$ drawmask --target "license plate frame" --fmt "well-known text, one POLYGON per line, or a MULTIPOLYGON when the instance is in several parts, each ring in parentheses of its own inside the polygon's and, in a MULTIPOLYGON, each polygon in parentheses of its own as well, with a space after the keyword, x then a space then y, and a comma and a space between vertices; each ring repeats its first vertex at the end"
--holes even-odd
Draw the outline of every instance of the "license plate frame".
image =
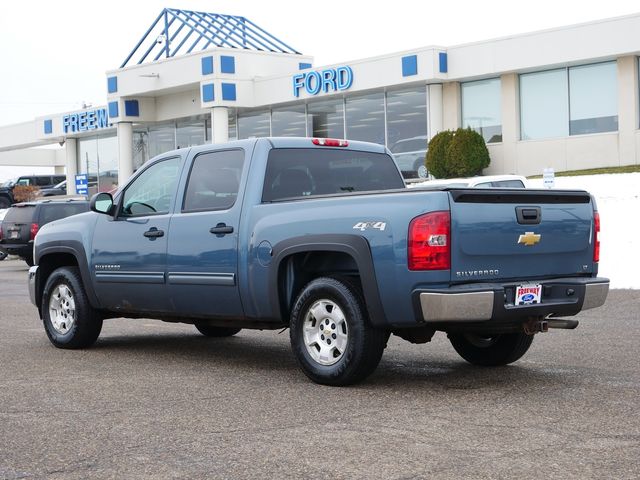
POLYGON ((526 305, 533 305, 540 304, 542 300, 542 284, 522 284, 516 286, 515 293, 515 299, 514 303, 519 306, 526 305))

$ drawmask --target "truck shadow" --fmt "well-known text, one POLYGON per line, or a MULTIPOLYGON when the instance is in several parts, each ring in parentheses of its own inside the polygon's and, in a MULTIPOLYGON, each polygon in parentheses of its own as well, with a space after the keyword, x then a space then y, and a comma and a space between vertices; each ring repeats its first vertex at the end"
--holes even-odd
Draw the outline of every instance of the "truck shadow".
MULTIPOLYGON (((166 363, 166 368, 187 368, 194 371, 212 369, 228 369, 230 375, 265 375, 265 371, 273 372, 274 377, 295 383, 306 383, 310 382, 299 369, 289 345, 287 332, 281 336, 269 335, 242 335, 225 338, 209 338, 196 334, 173 333, 167 334, 115 336, 101 337, 92 350, 110 356, 117 354, 119 362, 144 364, 152 362, 157 367, 159 363, 166 363)), ((401 389, 408 391, 414 388, 424 388, 461 391, 487 389, 497 392, 520 388, 530 390, 542 385, 546 388, 560 387, 565 388, 577 382, 572 372, 537 364, 528 364, 526 358, 513 365, 489 368, 470 365, 456 358, 444 357, 435 352, 395 351, 390 355, 384 356, 375 372, 362 383, 348 388, 361 389, 401 389)))

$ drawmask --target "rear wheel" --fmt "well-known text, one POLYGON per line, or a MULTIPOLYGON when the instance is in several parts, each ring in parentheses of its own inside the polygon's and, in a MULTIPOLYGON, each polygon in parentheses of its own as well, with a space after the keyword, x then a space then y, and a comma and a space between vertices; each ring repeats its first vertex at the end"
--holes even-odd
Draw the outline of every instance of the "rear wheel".
POLYGON ((0 261, 4 260, 8 255, 8 253, 4 250, 0 249, 0 261))
POLYGON ((193 324, 199 332, 205 336, 210 337, 227 337, 232 336, 240 332, 241 328, 211 326, 205 323, 197 322, 193 324))
POLYGON ((34 261, 33 256, 32 254, 29 254, 20 258, 30 267, 34 265, 34 261))
POLYGON ((483 366, 497 366, 509 364, 518 360, 527 352, 533 341, 533 335, 528 335, 520 332, 515 333, 487 335, 471 333, 449 334, 448 336, 453 347, 460 356, 471 364, 483 366))
POLYGON ((308 283, 295 300, 291 316, 290 337, 292 348, 298 362, 304 373, 314 382, 327 385, 340 386, 352 384, 362 380, 374 371, 380 360, 388 338, 388 332, 371 326, 366 315, 366 308, 359 287, 346 279, 323 277, 308 283))
POLYGON ((41 307, 44 326, 48 337, 53 345, 59 348, 71 349, 88 347, 96 341, 102 328, 102 319, 90 305, 77 267, 62 267, 55 270, 48 278, 43 293, 41 307))
POLYGON ((7 209, 11 206, 11 202, 7 197, 1 196, 0 197, 0 209, 7 209))

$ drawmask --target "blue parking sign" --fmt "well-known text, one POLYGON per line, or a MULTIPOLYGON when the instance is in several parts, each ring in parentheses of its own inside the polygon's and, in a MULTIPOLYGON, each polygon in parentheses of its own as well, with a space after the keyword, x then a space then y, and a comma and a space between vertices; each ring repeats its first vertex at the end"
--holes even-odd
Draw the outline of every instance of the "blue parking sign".
POLYGON ((77 194, 86 195, 88 194, 88 175, 86 174, 80 174, 75 176, 75 182, 76 190, 77 194))

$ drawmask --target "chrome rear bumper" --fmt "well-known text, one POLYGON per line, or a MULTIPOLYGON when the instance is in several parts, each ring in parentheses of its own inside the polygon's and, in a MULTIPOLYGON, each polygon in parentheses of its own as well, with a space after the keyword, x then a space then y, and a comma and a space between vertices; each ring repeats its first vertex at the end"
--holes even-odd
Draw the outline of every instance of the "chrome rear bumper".
POLYGON ((418 291, 423 322, 480 322, 492 320, 514 320, 519 318, 574 315, 583 310, 600 307, 605 303, 609 289, 609 280, 604 278, 561 278, 563 279, 544 280, 540 282, 549 294, 543 297, 541 304, 517 305, 507 303, 506 289, 513 288, 513 284, 483 284, 456 286, 441 290, 418 291))

